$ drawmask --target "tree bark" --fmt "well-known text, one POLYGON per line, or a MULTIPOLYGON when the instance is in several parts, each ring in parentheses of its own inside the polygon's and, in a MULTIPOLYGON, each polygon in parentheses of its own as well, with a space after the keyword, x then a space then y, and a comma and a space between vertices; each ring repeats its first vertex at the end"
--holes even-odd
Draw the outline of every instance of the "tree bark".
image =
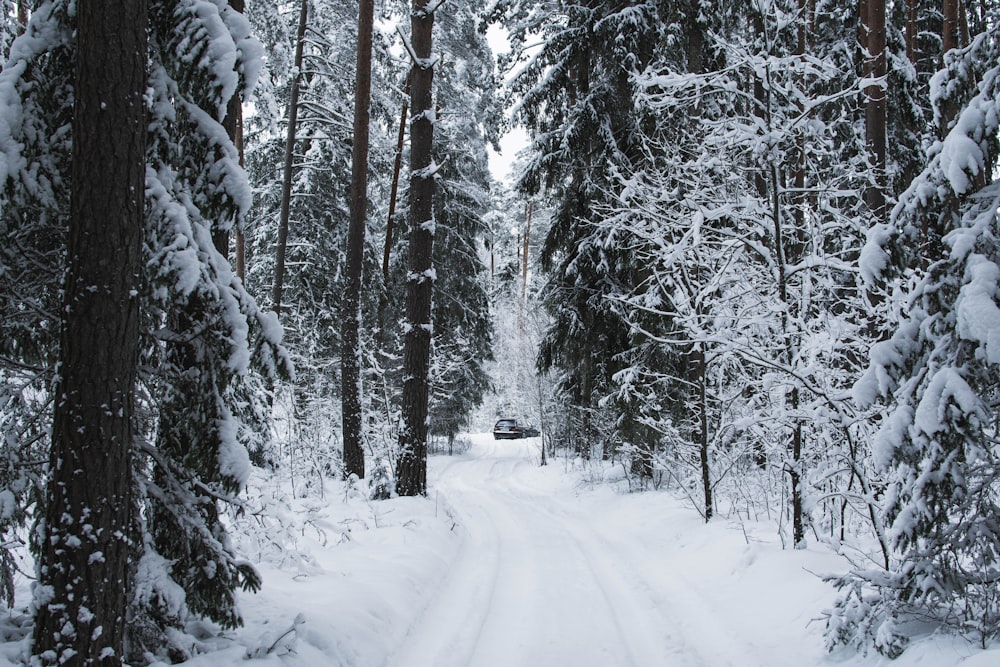
MULTIPOLYGON (((872 168, 873 176, 866 189, 865 199, 869 209, 878 222, 884 222, 886 217, 886 196, 887 113, 886 98, 886 91, 883 85, 866 85, 864 92, 866 100, 865 111, 866 143, 872 168)), ((867 7, 867 14, 862 16, 866 37, 865 68, 865 77, 885 79, 887 73, 886 44, 886 0, 868 0, 862 5, 867 7)))
POLYGON ((700 425, 699 442, 699 454, 703 491, 705 521, 709 522, 712 518, 714 505, 710 463, 710 443, 707 398, 708 371, 707 362, 707 356, 704 343, 699 343, 695 355, 695 359, 698 375, 699 401, 699 421, 700 425))
MULTIPOLYGON (((242 100, 237 92, 229 101, 225 118, 222 123, 230 139, 238 149, 240 165, 243 166, 242 139, 241 135, 242 127, 242 100)), ((230 243, 230 234, 228 230, 216 229, 213 233, 213 242, 218 252, 224 257, 228 258, 230 243)), ((229 6, 239 13, 245 13, 245 0, 229 0, 229 6)), ((238 239, 241 235, 238 230, 240 221, 236 219, 234 227, 238 239)), ((242 281, 243 276, 238 269, 237 273, 242 281)), ((237 261, 239 261, 239 252, 237 248, 237 261)))
POLYGON ((308 0, 302 0, 301 4, 294 61, 294 72, 291 84, 282 185, 274 281, 272 288, 273 311, 280 317, 289 224, 292 175, 298 108, 298 102, 302 65, 304 44, 308 13, 308 0))
POLYGON ((411 135, 409 210, 410 237, 408 259, 406 318, 404 330, 404 371, 402 405, 403 426, 399 440, 400 450, 397 465, 397 493, 406 496, 426 494, 426 471, 430 350, 432 333, 431 312, 434 277, 432 262, 434 233, 433 200, 435 186, 432 164, 433 130, 432 90, 433 80, 432 41, 433 13, 427 11, 428 0, 413 0, 411 16, 411 37, 414 62, 411 71, 411 135))
MULTIPOLYGON (((960 31, 960 10, 961 4, 960 0, 943 0, 942 49, 942 56, 951 50, 959 47, 960 31)), ((945 105, 941 118, 941 124, 939 131, 942 138, 947 135, 949 126, 952 121, 958 113, 958 104, 950 99, 945 105)))
MULTIPOLYGON (((408 101, 404 101, 401 110, 400 119, 394 163, 387 219, 387 224, 382 267, 384 284, 387 286, 389 282, 389 274, 390 256, 393 234, 395 213, 405 136, 405 129, 407 120, 409 105, 408 101)), ((408 80, 403 93, 408 96, 411 92, 408 80)))
POLYGON ((905 52, 908 60, 915 68, 917 64, 916 43, 916 39, 918 31, 918 0, 907 0, 907 14, 905 36, 905 52))
MULTIPOLYGON (((235 238, 235 270, 238 278, 244 283, 246 279, 246 244, 244 231, 241 223, 237 228, 235 238)), ((238 109, 238 114, 234 138, 234 142, 238 152, 240 166, 245 167, 244 125, 243 118, 242 103, 238 109)))
POLYGON ((377 346, 380 351, 384 346, 385 322, 385 313, 387 309, 390 284, 390 258, 393 238, 399 179, 401 170, 409 103, 408 98, 411 90, 408 77, 404 89, 404 94, 407 98, 402 105, 394 162, 384 242, 382 267, 383 285, 379 296, 377 317, 378 335, 377 346))
POLYGON ((16 9, 17 33, 19 35, 23 34, 26 28, 28 17, 28 11, 27 4, 28 0, 17 0, 16 9))
POLYGON ((102 3, 86 2, 77 5, 77 40, 67 278, 64 292, 59 371, 53 420, 49 483, 39 545, 37 611, 32 652, 39 664, 92 665, 121 665, 123 660, 126 610, 131 587, 129 555, 134 516, 132 452, 135 377, 138 358, 139 320, 138 297, 144 202, 145 156, 146 6, 145 0, 108 0, 102 3))
POLYGON ((522 284, 522 312, 527 303, 527 284, 531 226, 533 209, 533 201, 529 199, 526 210, 526 224, 523 242, 522 284))
MULTIPOLYGON (((245 157, 243 135, 243 113, 242 100, 238 94, 231 100, 226 119, 224 123, 231 139, 238 152, 239 165, 245 167, 245 157)), ((238 220, 235 231, 235 243, 234 260, 236 275, 241 281, 245 281, 245 239, 241 220, 238 220)), ((245 13, 245 0, 229 0, 229 4, 236 12, 245 13)), ((228 238, 226 245, 228 250, 228 238)))
POLYGON ((360 331, 361 317, 360 299, 361 295, 367 200, 367 182, 371 89, 372 45, 374 0, 361 0, 359 6, 357 58, 352 159, 352 176, 350 196, 350 216, 345 271, 346 283, 343 303, 341 364, 342 368, 343 459, 345 478, 355 475, 359 478, 365 477, 365 464, 362 440, 361 369, 360 331))

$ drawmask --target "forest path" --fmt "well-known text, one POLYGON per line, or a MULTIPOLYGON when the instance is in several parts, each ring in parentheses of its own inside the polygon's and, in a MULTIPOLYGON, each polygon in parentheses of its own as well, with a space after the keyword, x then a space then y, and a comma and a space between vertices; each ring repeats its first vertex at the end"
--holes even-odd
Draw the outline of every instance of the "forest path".
POLYGON ((578 502, 569 476, 546 474, 539 470, 539 440, 493 441, 490 434, 473 436, 473 447, 465 456, 433 459, 429 474, 432 494, 452 514, 466 538, 446 578, 387 664, 414 667, 571 666, 640 666, 757 665, 752 653, 730 637, 718 642, 716 614, 683 581, 684 574, 643 547, 641 536, 594 522, 578 502))

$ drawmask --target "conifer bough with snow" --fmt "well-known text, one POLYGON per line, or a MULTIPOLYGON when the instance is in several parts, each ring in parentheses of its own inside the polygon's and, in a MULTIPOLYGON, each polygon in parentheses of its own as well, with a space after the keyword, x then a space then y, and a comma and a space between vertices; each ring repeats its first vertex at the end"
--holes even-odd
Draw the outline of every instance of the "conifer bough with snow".
MULTIPOLYGON (((417 557, 436 529, 496 566, 494 581, 531 567, 509 556, 567 547, 558 567, 587 563, 633 661, 662 663, 663 634, 644 632, 654 614, 582 520, 582 510, 528 492, 526 465, 564 456, 567 465, 536 471, 578 492, 566 477, 654 494, 642 504, 685 502, 708 536, 724 519, 747 528, 747 570, 762 551, 754 527, 794 554, 836 563, 823 615, 826 646, 922 659, 947 630, 973 640, 987 659, 1000 631, 1000 541, 997 463, 1000 266, 996 169, 1000 148, 1000 7, 995 0, 750 1, 460 0, 371 3, 370 99, 365 91, 368 13, 332 0, 278 3, 214 0, 5 2, 0 32, 0 397, 0 592, 12 610, 22 606, 21 559, 35 558, 31 619, 17 627, 38 664, 181 662, 228 641, 247 642, 240 592, 260 589, 264 567, 315 569, 298 545, 312 535, 330 558, 381 563, 351 531, 380 531, 405 507, 406 566, 383 581, 437 581, 446 601, 484 602, 450 595, 483 573, 480 562, 417 557), (485 151, 504 128, 501 105, 529 137, 509 190, 491 181, 485 151), (472 420, 485 428, 512 413, 540 426, 539 451, 458 435, 472 420), (428 452, 444 437, 449 454, 472 442, 468 456, 432 468, 428 490, 428 452), (496 71, 482 28, 502 27, 511 42, 496 71), (484 472, 484 489, 449 488, 444 469, 484 472), (329 503, 365 506, 365 519, 328 523, 329 503), (238 236, 245 239, 245 273, 233 274, 238 236), (434 560, 438 579, 409 569, 434 560), (409 152, 409 178, 392 177, 409 152), (553 526, 561 539, 545 542, 540 526, 553 526)), ((308 619, 295 618, 287 632, 238 654, 258 658, 289 650, 299 638, 322 653, 308 619)), ((383 633, 399 642, 375 663, 433 645, 416 622, 383 633)), ((497 643, 492 610, 476 609, 486 621, 459 644, 473 658, 497 643)), ((564 657, 575 647, 507 643, 509 648, 564 657)), ((661 567, 650 590, 684 590, 661 567)), ((692 595, 691 618, 723 616, 692 595)), ((417 609, 454 613, 407 590, 417 609)), ((650 563, 671 549, 651 538, 650 563)), ((272 613, 266 588, 257 615, 272 613)))

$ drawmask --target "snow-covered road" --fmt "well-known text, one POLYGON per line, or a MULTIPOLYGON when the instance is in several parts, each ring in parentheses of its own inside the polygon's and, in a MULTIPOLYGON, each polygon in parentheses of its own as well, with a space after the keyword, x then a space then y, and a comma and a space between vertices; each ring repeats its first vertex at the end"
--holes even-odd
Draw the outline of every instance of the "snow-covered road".
POLYGON ((594 522, 570 493, 553 493, 551 477, 538 475, 538 439, 495 442, 480 435, 468 457, 438 461, 432 472, 432 485, 468 535, 446 579, 389 664, 433 667, 540 665, 619 665, 623 666, 754 665, 755 660, 731 640, 700 645, 690 642, 692 616, 715 627, 712 617, 683 586, 684 572, 663 573, 664 564, 645 549, 642 541, 594 522))
MULTIPOLYGON (((608 479, 620 475, 620 467, 556 460, 541 469, 537 439, 495 442, 489 433, 473 435, 469 453, 429 459, 429 496, 370 502, 365 490, 333 481, 324 500, 309 496, 287 502, 281 525, 270 525, 254 559, 264 576, 264 590, 242 598, 248 625, 234 633, 202 632, 201 654, 184 663, 190 667, 238 667, 250 658, 261 667, 882 667, 983 667, 999 664, 1000 647, 982 651, 963 640, 946 636, 923 637, 894 663, 876 654, 825 653, 822 615, 837 593, 815 573, 843 571, 850 564, 829 547, 811 539, 808 550, 784 550, 772 516, 752 520, 734 509, 707 525, 692 507, 671 492, 624 493, 628 488, 608 479)), ((0 667, 17 663, 18 644, 0 644, 0 667)))

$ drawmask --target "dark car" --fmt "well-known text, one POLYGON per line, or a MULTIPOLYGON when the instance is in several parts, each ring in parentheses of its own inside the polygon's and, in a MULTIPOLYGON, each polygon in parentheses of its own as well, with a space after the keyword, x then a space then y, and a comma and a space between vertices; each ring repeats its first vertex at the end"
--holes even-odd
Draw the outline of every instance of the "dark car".
POLYGON ((493 429, 493 433, 494 439, 519 439, 527 437, 536 437, 540 435, 538 429, 528 426, 523 426, 519 425, 516 419, 509 419, 505 418, 497 421, 493 429))

